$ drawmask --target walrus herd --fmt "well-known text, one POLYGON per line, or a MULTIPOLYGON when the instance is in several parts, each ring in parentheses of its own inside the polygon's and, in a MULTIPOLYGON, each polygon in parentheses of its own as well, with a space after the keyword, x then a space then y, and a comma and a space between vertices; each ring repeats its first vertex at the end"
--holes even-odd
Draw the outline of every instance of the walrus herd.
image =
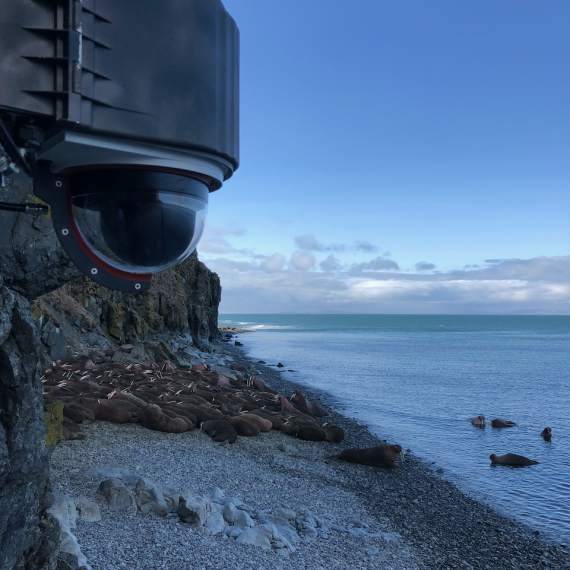
MULTIPOLYGON (((88 360, 83 367, 58 361, 52 367, 42 369, 43 396, 46 400, 55 399, 63 401, 63 436, 66 440, 83 438, 77 425, 85 421, 101 420, 116 423, 138 423, 147 429, 176 434, 199 428, 216 442, 232 444, 240 437, 254 437, 273 429, 305 441, 341 443, 344 439, 343 428, 329 421, 321 425, 318 419, 330 415, 327 411, 296 390, 289 400, 268 387, 262 379, 256 376, 247 379, 239 373, 245 369, 239 365, 232 365, 235 374, 222 375, 205 364, 193 366, 191 370, 179 370, 167 363, 160 367, 155 364, 106 364, 96 365, 88 360)), ((401 446, 380 446, 371 450, 347 450, 339 455, 338 459, 380 467, 393 467, 401 446)))
MULTIPOLYGON (((510 453, 500 456, 493 454, 490 457, 492 465, 505 465, 519 467, 539 464, 539 462, 529 459, 523 456, 510 453)), ((500 418, 496 418, 491 421, 491 426, 495 428, 507 428, 517 426, 514 422, 500 418)), ((482 414, 471 419, 471 424, 477 427, 484 428, 486 424, 485 418, 482 414)), ((550 427, 545 427, 539 435, 546 441, 550 443, 552 431, 550 427)))

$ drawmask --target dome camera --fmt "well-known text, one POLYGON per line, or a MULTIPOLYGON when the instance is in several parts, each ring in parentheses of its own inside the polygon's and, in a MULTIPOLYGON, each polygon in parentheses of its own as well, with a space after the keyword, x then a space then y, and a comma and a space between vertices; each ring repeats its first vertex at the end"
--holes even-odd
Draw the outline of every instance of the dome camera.
MULTIPOLYGON (((50 206, 55 233, 70 258, 87 275, 105 287, 125 291, 148 290, 153 274, 172 267, 192 254, 203 232, 210 192, 218 190, 238 167, 238 29, 219 0, 138 0, 136 9, 110 0, 56 0, 46 4, 28 0, 4 0, 0 36, 0 174, 32 177, 36 196, 50 206), (152 28, 154 41, 147 38, 152 28)), ((41 214, 42 206, 3 204, 4 209, 41 214)))

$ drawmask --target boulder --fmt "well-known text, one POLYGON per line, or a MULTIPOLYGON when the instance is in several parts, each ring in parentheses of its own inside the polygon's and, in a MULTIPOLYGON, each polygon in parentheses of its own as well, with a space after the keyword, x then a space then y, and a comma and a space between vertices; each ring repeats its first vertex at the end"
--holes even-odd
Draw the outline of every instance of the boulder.
POLYGON ((144 514, 152 513, 158 516, 165 516, 170 512, 170 508, 166 501, 160 488, 155 484, 150 481, 141 478, 137 483, 133 493, 138 509, 144 514))
POLYGON ((120 479, 111 478, 104 481, 100 484, 97 492, 105 497, 108 504, 111 509, 121 510, 130 513, 137 513, 137 505, 133 494, 128 490, 120 479))
POLYGON ((213 511, 212 505, 209 499, 192 495, 190 492, 187 491, 180 493, 179 505, 176 512, 180 516, 181 521, 196 526, 203 526, 206 520, 209 518, 213 511))

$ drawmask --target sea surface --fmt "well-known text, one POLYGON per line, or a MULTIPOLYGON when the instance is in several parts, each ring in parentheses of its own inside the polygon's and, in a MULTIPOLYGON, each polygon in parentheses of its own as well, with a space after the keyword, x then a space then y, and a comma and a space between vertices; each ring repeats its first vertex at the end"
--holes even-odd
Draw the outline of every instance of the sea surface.
POLYGON ((570 316, 433 316, 393 315, 220 315, 219 325, 240 326, 256 332, 239 335, 250 357, 272 364, 283 363, 285 379, 327 392, 337 404, 337 409, 367 425, 377 435, 412 451, 434 469, 442 468, 445 476, 466 493, 539 531, 543 538, 560 543, 570 543, 570 316), (522 454, 541 463, 535 466, 522 468, 491 466, 489 455, 510 453, 522 454), (494 417, 515 421, 516 428, 492 429, 490 422, 494 417), (469 420, 478 415, 486 416, 487 426, 484 430, 473 427, 469 420), (552 427, 552 443, 545 442, 539 435, 545 426, 552 427))

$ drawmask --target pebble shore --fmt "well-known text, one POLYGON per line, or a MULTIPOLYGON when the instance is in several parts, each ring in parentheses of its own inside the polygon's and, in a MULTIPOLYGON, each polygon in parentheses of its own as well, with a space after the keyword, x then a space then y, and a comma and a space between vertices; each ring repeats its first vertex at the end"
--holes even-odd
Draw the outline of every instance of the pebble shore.
MULTIPOLYGON (((366 427, 333 411, 331 420, 345 429, 346 439, 340 444, 294 440, 274 430, 254 438, 240 438, 231 446, 217 444, 199 429, 176 435, 147 430, 138 425, 97 422, 81 427, 86 439, 65 442, 54 451, 51 461, 52 488, 76 498, 83 496, 98 503, 102 520, 90 523, 79 519, 74 533, 89 564, 96 570, 178 569, 183 570, 228 569, 258 570, 287 569, 371 569, 416 570, 455 568, 500 569, 570 568, 570 557, 565 546, 546 544, 529 529, 497 514, 492 509, 464 495, 454 485, 437 476, 426 464, 409 454, 396 470, 384 470, 327 459, 349 447, 369 447, 382 443, 366 427), (300 542, 289 558, 222 536, 203 536, 174 516, 133 515, 109 509, 103 498, 96 494, 97 484, 84 475, 88 469, 106 466, 130 469, 156 483, 206 496, 218 488, 256 509, 307 509, 333 523, 328 534, 300 542), (367 527, 367 535, 334 530, 334 526, 349 530, 367 527)), ((301 389, 310 399, 331 410, 334 405, 324 395, 289 382, 276 368, 254 364, 267 385, 285 395, 301 389)), ((251 364, 239 348, 223 344, 213 346, 218 352, 232 355, 235 363, 251 364)))

